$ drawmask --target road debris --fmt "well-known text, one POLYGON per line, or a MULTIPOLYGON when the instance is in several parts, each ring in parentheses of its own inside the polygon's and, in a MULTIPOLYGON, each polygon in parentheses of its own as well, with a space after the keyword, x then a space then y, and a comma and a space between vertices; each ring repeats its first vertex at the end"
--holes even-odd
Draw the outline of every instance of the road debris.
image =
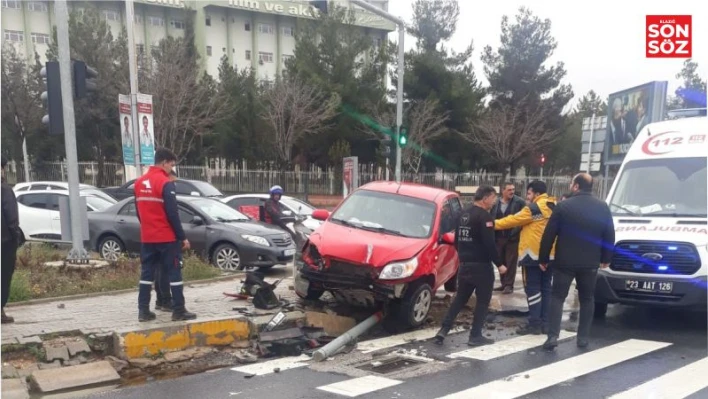
POLYGON ((314 352, 313 357, 314 361, 319 362, 338 352, 342 347, 355 341, 359 336, 367 331, 383 319, 383 312, 379 311, 340 336, 336 339, 325 346, 314 352))

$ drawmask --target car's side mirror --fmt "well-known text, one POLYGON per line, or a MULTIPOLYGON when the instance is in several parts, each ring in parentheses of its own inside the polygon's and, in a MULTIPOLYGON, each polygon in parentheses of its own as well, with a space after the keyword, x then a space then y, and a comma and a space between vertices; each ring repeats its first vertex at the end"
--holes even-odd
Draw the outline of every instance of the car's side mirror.
POLYGON ((312 212, 312 218, 318 220, 322 221, 326 221, 329 217, 330 216, 330 212, 326 210, 322 209, 318 209, 312 212))
POLYGON ((189 194, 192 196, 201 196, 201 194, 200 193, 196 191, 193 191, 189 194))
POLYGON ((199 216, 194 216, 191 222, 191 224, 196 225, 194 226, 199 226, 204 224, 204 220, 199 216))
POLYGON ((449 232, 443 234, 440 241, 445 244, 452 245, 456 244, 455 243, 455 233, 451 232, 449 232))
POLYGON ((283 211, 283 214, 287 216, 291 216, 292 215, 292 211, 288 210, 284 210, 286 211, 283 211))

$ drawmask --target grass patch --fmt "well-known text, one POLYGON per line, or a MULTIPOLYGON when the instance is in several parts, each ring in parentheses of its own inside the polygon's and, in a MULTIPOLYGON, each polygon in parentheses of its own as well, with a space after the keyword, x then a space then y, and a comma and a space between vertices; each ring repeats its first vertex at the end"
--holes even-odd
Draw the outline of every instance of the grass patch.
MULTIPOLYGON (((14 302, 71 295, 104 292, 133 288, 137 287, 140 275, 140 260, 133 258, 123 258, 102 269, 75 269, 64 267, 45 267, 44 262, 63 260, 68 251, 56 249, 49 245, 39 244, 28 244, 18 250, 16 269, 11 286, 9 302, 14 302)), ((220 271, 193 254, 186 254, 184 260, 183 277, 184 281, 192 281, 212 278, 222 275, 220 271)))

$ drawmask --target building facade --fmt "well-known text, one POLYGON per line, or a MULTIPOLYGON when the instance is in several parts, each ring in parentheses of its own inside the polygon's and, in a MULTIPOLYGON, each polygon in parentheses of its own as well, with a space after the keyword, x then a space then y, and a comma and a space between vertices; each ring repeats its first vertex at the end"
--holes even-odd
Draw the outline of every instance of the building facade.
MULTIPOLYGON (((271 79, 282 72, 285 60, 294 55, 296 30, 303 19, 313 19, 317 12, 306 0, 216 0, 212 1, 186 0, 135 0, 135 14, 134 33, 137 55, 145 54, 167 36, 181 37, 184 33, 186 18, 193 18, 195 30, 195 44, 201 55, 202 68, 213 77, 218 78, 218 68, 223 56, 228 57, 229 63, 239 69, 252 67, 260 79, 271 79)), ((12 44, 19 52, 32 57, 37 52, 44 62, 47 49, 50 43, 54 24, 54 5, 52 1, 2 0, 2 44, 12 44)), ((361 27, 364 34, 370 36, 375 46, 386 40, 387 34, 396 28, 394 24, 353 4, 348 0, 336 0, 329 3, 353 9, 356 17, 355 25, 361 27)), ((116 37, 125 25, 125 5, 123 1, 69 1, 71 11, 82 13, 88 2, 97 8, 116 37)), ((366 0, 372 4, 387 11, 389 0, 366 0)))

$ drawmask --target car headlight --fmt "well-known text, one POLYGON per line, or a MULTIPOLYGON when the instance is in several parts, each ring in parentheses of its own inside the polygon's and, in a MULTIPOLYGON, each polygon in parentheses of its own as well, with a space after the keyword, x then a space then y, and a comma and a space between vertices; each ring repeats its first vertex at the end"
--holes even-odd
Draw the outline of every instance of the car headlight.
POLYGON ((270 243, 264 238, 259 236, 249 235, 241 235, 241 237, 248 241, 261 245, 266 246, 270 246, 270 243))
POLYGON ((386 265, 380 274, 378 279, 387 280, 393 280, 405 278, 411 276, 416 270, 418 266, 418 262, 417 258, 412 258, 412 259, 390 263, 386 265))

